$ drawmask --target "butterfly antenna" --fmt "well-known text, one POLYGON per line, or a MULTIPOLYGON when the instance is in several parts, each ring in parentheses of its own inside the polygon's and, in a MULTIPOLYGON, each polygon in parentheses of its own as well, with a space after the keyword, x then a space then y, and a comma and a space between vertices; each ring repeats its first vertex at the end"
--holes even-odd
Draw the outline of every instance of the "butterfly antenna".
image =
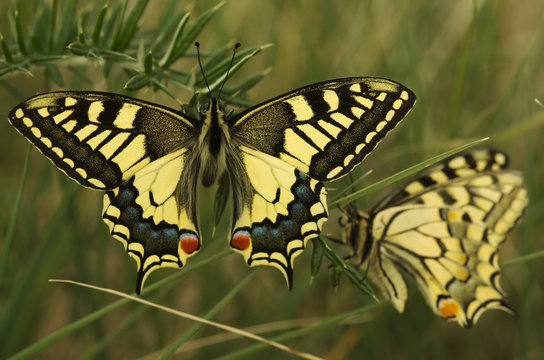
POLYGON ((222 84, 217 97, 219 99, 223 88, 228 78, 229 73, 231 68, 232 67, 236 52, 237 52, 237 50, 241 45, 240 43, 236 43, 234 48, 232 57, 229 65, 227 71, 225 78, 222 84))
POLYGON ((212 96, 211 90, 207 81, 207 79, 201 63, 200 54, 200 46, 199 42, 195 42, 195 45, 197 49, 197 57, 198 61, 204 80, 209 91, 210 97, 212 96))

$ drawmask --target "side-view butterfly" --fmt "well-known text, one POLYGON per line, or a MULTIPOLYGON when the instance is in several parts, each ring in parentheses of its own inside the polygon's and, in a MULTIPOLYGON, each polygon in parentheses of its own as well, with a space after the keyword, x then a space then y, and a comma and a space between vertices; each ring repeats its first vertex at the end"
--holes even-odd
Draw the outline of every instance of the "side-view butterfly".
POLYGON ((413 278, 426 301, 436 314, 446 319, 457 321, 461 326, 470 327, 475 323, 485 310, 496 308, 511 312, 499 283, 500 271, 498 259, 498 248, 522 217, 528 204, 527 192, 523 185, 523 176, 519 171, 508 169, 508 157, 502 152, 489 149, 476 149, 459 153, 432 166, 416 175, 411 181, 382 200, 367 214, 357 210, 353 205, 348 207, 341 221, 344 228, 344 240, 351 249, 350 259, 362 270, 399 312, 403 311, 408 292, 402 271, 413 278))

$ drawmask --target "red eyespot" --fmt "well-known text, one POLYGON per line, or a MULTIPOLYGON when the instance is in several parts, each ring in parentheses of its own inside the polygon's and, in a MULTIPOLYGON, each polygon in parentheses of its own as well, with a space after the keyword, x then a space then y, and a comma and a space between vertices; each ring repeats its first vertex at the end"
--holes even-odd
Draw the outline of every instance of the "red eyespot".
POLYGON ((181 249, 181 250, 187 254, 191 254, 193 252, 198 249, 200 244, 198 239, 195 235, 191 234, 184 234, 180 236, 179 245, 181 249))
POLYGON ((246 231, 237 231, 234 235, 231 240, 231 245, 232 247, 242 251, 248 249, 250 246, 251 239, 249 233, 246 231))

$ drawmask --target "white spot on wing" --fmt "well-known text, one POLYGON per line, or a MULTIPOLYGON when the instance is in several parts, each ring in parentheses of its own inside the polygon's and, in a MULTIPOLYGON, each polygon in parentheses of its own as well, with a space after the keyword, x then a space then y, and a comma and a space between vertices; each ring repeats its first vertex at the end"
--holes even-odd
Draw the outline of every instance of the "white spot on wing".
POLYGON ((15 116, 20 119, 21 118, 24 116, 24 113, 22 109, 20 108, 18 108, 15 112, 15 116))
POLYGON ((407 92, 403 90, 401 93, 400 98, 404 100, 408 100, 409 98, 408 92, 407 92))

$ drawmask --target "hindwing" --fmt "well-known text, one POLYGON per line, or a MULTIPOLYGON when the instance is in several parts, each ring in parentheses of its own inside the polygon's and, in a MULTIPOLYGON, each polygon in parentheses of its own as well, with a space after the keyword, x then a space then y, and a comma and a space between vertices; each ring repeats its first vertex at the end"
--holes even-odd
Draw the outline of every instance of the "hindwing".
POLYGON ((435 313, 447 319, 455 320, 462 326, 471 327, 486 309, 496 308, 511 311, 505 301, 499 282, 498 247, 521 218, 528 204, 528 200, 521 173, 507 169, 507 159, 504 153, 488 149, 478 149, 461 153, 443 161, 418 174, 405 186, 384 199, 368 215, 353 211, 345 230, 346 239, 351 245, 354 259, 362 269, 368 269, 368 276, 399 311, 403 310, 407 296, 406 283, 397 269, 401 269, 415 279, 420 290, 435 313))
POLYGON ((233 220, 233 228, 231 242, 231 246, 242 254, 249 266, 270 265, 279 269, 284 275, 290 288, 292 284, 293 261, 304 249, 308 240, 318 235, 327 217, 326 199, 325 190, 322 183, 312 179, 289 164, 269 155, 247 148, 242 148, 243 159, 247 172, 250 185, 247 192, 241 200, 242 206, 240 213, 233 220))

